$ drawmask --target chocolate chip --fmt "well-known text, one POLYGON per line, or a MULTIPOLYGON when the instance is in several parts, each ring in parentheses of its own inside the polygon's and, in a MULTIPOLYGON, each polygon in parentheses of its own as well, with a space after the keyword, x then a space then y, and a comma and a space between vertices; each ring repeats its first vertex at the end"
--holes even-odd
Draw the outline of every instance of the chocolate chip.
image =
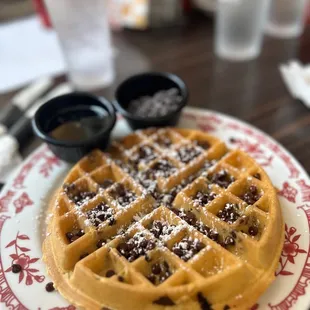
POLYGON ((203 295, 200 291, 197 295, 198 303, 200 304, 201 310, 212 310, 212 306, 211 305, 203 295))
POLYGON ((71 243, 79 239, 79 236, 75 235, 71 238, 70 243, 71 243))
POLYGON ((219 242, 219 233, 214 229, 210 229, 209 233, 207 235, 210 239, 216 242, 219 242))
POLYGON ((216 195, 214 192, 206 193, 200 191, 199 190, 193 198, 194 202, 194 204, 200 204, 198 205, 203 206, 207 204, 213 200, 215 199, 216 195))
POLYGON ((13 264, 12 267, 12 271, 13 273, 17 273, 21 272, 22 268, 21 265, 17 264, 13 264))
POLYGON ((150 229, 150 232, 153 233, 156 238, 159 238, 160 237, 162 233, 163 227, 162 223, 159 221, 154 221, 153 224, 150 229))
POLYGON ((68 240, 70 243, 73 236, 74 236, 72 232, 68 232, 65 234, 67 239, 68 239, 68 240))
POLYGON ((261 195, 258 190, 258 188, 254 185, 250 185, 248 189, 240 198, 244 200, 247 204, 252 205, 258 201, 260 199, 261 195))
POLYGON ((186 213, 184 217, 183 218, 185 221, 191 225, 194 225, 196 223, 197 219, 194 213, 190 211, 186 211, 186 213))
POLYGON ((238 141, 234 138, 232 137, 228 140, 232 143, 236 143, 238 141))
POLYGON ((168 296, 165 296, 161 297, 158 299, 152 302, 155 304, 166 306, 174 306, 175 304, 168 296))
POLYGON ((70 190, 74 190, 76 187, 76 185, 72 183, 73 184, 66 183, 64 185, 63 183, 63 188, 66 193, 70 191, 70 190))
POLYGON ((76 236, 80 237, 84 235, 85 234, 84 230, 81 229, 76 232, 76 236))
POLYGON ((116 221, 114 217, 112 217, 108 220, 109 226, 115 225, 113 224, 116 224, 116 221))
POLYGON ((156 154, 155 149, 147 145, 143 145, 145 146, 141 146, 133 155, 132 153, 130 161, 134 166, 136 166, 141 162, 148 163, 154 159, 156 158, 156 154))
POLYGON ((78 230, 74 229, 73 231, 69 232, 68 232, 65 234, 67 239, 69 243, 71 243, 75 241, 80 238, 80 237, 84 235, 84 230, 80 229, 78 230))
POLYGON ((47 292, 51 292, 55 290, 53 282, 50 282, 46 284, 45 288, 47 292))
POLYGON ((146 262, 150 262, 151 260, 150 256, 146 254, 145 253, 145 258, 146 262))
POLYGON ((105 179, 104 181, 100 183, 100 188, 106 189, 107 188, 114 184, 113 180, 109 179, 105 179))
POLYGON ((159 144, 160 146, 168 148, 172 145, 172 140, 171 142, 170 138, 162 136, 158 136, 155 140, 155 142, 159 144))
POLYGON ((98 249, 102 247, 105 242, 105 241, 101 239, 102 240, 99 240, 96 244, 96 246, 98 249))
POLYGON ((232 237, 231 236, 227 236, 224 241, 224 245, 227 246, 235 245, 235 239, 232 237))
POLYGON ((205 245, 197 239, 192 240, 187 237, 186 237, 177 243, 172 246, 172 252, 181 258, 182 260, 187 261, 190 259, 199 252, 205 247, 205 245))
POLYGON ((104 307, 102 308, 100 309, 102 310, 113 310, 110 308, 104 307))
POLYGON ((156 176, 160 176, 166 178, 168 177, 177 171, 177 168, 167 160, 165 159, 160 159, 153 165, 151 169, 154 170, 156 176))
POLYGON ((145 255, 147 251, 151 250, 155 247, 155 243, 153 240, 149 240, 144 237, 142 233, 137 233, 135 236, 126 241, 119 244, 117 248, 118 251, 130 262, 132 262, 141 256, 145 255))
POLYGON ((254 194, 258 193, 257 192, 257 187, 255 185, 251 185, 249 188, 250 192, 254 194))
POLYGON ((109 278, 115 275, 115 272, 114 271, 110 269, 109 271, 108 269, 105 276, 108 278, 109 278))
POLYGON ((226 170, 223 169, 218 172, 212 175, 209 175, 208 178, 211 182, 216 184, 220 186, 220 187, 227 188, 231 183, 235 181, 235 178, 229 174, 226 170))
POLYGON ((254 226, 250 226, 248 230, 249 235, 254 236, 256 236, 258 233, 258 227, 254 226))
POLYGON ((154 241, 153 240, 149 240, 149 241, 146 247, 147 250, 150 250, 154 249, 156 245, 154 241))
POLYGON ((201 152, 198 148, 188 145, 187 145, 180 147, 177 151, 177 157, 180 161, 184 163, 188 163, 197 157, 201 154, 201 152))
POLYGON ((217 215, 219 218, 226 222, 230 224, 233 224, 240 216, 239 211, 239 207, 237 204, 227 203, 226 203, 223 209, 218 212, 217 215))
POLYGON ((152 268, 152 273, 156 275, 159 275, 161 272, 162 271, 159 263, 157 263, 153 265, 152 268))
POLYGON ((171 207, 170 210, 178 216, 179 216, 180 212, 180 210, 173 207, 171 207))
POLYGON ((180 257, 184 256, 183 255, 183 250, 179 248, 174 248, 173 251, 173 253, 180 257))
POLYGON ((229 310, 230 308, 230 306, 229 305, 225 305, 223 309, 224 310, 229 310))
POLYGON ((80 256, 80 260, 81 260, 89 255, 89 253, 85 253, 80 256))
POLYGON ((68 192, 67 194, 69 199, 75 203, 75 204, 79 206, 96 196, 96 193, 94 192, 87 191, 83 191, 76 194, 68 192))
POLYGON ((176 225, 171 225, 165 222, 165 223, 160 222, 162 221, 154 221, 151 225, 149 229, 150 229, 150 232, 157 238, 161 238, 159 237, 168 235, 174 230, 175 226, 176 225))
POLYGON ((98 204, 94 208, 90 210, 85 213, 86 217, 88 218, 92 225, 93 225, 96 227, 97 227, 103 222, 107 220, 112 218, 115 212, 113 208, 110 207, 106 204, 102 202, 98 204))
POLYGON ((259 180, 261 180, 261 176, 260 173, 256 173, 252 176, 259 180))
POLYGON ((125 282, 125 281, 124 277, 120 276, 118 276, 118 281, 121 282, 125 282))
POLYGON ((170 277, 172 273, 171 272, 168 263, 165 261, 164 261, 160 263, 156 263, 151 267, 152 273, 148 278, 150 277, 152 280, 154 284, 159 284, 163 282, 168 278, 170 277))
POLYGON ((208 141, 204 140, 205 141, 194 140, 194 143, 198 146, 206 150, 210 148, 210 143, 208 141))
POLYGON ((147 275, 147 279, 152 283, 155 284, 156 282, 156 276, 152 274, 148 276, 147 275))
POLYGON ((163 263, 164 268, 166 271, 169 270, 169 266, 167 262, 165 260, 163 263))
POLYGON ((136 200, 137 197, 135 193, 132 191, 126 188, 125 187, 124 185, 120 183, 116 183, 113 188, 110 192, 110 195, 118 202, 120 206, 124 207, 127 206, 136 200))

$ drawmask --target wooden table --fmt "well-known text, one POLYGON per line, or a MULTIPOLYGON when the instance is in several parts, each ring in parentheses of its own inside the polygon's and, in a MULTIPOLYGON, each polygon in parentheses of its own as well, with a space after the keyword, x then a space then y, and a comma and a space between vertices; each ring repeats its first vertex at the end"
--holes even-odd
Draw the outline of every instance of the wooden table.
MULTIPOLYGON (((290 40, 279 40, 266 37, 264 43, 262 55, 255 61, 241 63, 230 63, 216 58, 213 53, 213 19, 194 14, 184 26, 175 28, 160 29, 144 32, 125 31, 114 34, 114 39, 118 52, 116 59, 118 78, 113 86, 100 92, 111 99, 116 85, 127 76, 145 70, 170 71, 180 76, 188 85, 190 92, 190 98, 189 105, 219 111, 240 118, 261 129, 276 139, 296 157, 309 173, 310 169, 310 111, 302 103, 292 99, 281 80, 278 68, 279 64, 297 58, 304 62, 310 61, 310 29, 306 30, 302 38, 290 40)), ((13 93, 0 96, 0 107, 6 104, 13 93)), ((22 154, 27 155, 39 142, 35 139, 22 154)))

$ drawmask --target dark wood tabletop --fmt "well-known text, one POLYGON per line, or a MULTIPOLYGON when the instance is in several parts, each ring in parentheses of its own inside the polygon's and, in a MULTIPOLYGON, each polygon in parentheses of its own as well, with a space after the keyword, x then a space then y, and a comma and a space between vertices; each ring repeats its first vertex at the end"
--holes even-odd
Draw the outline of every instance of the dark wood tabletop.
MULTIPOLYGON (((259 128, 276 139, 297 158, 307 171, 310 172, 310 109, 306 108, 302 103, 293 99, 288 92, 283 83, 278 70, 279 65, 293 59, 298 59, 304 62, 310 62, 310 28, 306 30, 303 36, 298 39, 282 40, 265 37, 262 53, 258 59, 248 62, 232 63, 218 59, 213 52, 213 21, 211 17, 194 14, 181 26, 165 29, 159 29, 142 32, 128 30, 114 33, 114 43, 117 49, 116 63, 117 71, 117 78, 113 86, 99 92, 111 99, 115 88, 119 81, 132 74, 146 70, 169 71, 179 75, 188 85, 190 92, 190 98, 189 105, 219 111, 239 118, 259 128)), ((0 96, 0 107, 5 106, 14 92, 0 96)), ((39 143, 36 139, 23 151, 23 155, 27 154, 39 143)))

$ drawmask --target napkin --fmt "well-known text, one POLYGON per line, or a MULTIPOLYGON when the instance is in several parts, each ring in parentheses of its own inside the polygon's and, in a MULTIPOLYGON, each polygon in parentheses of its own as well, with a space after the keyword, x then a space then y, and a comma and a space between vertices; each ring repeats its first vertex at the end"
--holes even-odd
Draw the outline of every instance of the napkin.
POLYGON ((0 93, 4 93, 23 86, 32 81, 42 76, 54 76, 65 72, 65 63, 60 49, 55 31, 50 29, 46 29, 42 27, 38 18, 34 16, 13 22, 0 24, 0 40, 1 44, 0 51, 0 93))
POLYGON ((306 107, 310 108, 310 65, 303 66, 300 62, 294 60, 286 64, 280 65, 279 69, 284 82, 288 90, 293 98, 301 100, 306 107))

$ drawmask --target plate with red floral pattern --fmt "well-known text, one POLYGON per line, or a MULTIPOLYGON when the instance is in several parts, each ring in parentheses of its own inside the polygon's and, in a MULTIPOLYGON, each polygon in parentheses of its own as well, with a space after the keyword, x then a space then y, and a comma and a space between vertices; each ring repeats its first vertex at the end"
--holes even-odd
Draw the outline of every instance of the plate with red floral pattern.
MULTIPOLYGON (((300 310, 308 310, 310 303, 310 237, 309 233, 310 219, 310 178, 293 156, 271 138, 253 127, 231 117, 206 110, 187 108, 182 114, 179 126, 200 129, 218 137, 227 143, 229 147, 234 148, 239 147, 251 155, 268 173, 273 183, 277 188, 285 222, 285 241, 278 267, 276 271, 276 279, 260 299, 253 305, 252 310, 262 309, 281 310, 293 309, 300 310)), ((41 260, 42 254, 41 248, 45 233, 45 214, 48 202, 54 190, 60 185, 70 166, 53 155, 45 144, 36 150, 21 166, 16 173, 6 185, 0 195, 0 309, 33 310, 74 310, 75 308, 62 298, 57 291, 47 292, 46 286, 51 280, 46 273, 45 266, 41 260), (21 269, 17 270, 15 265, 20 265, 21 269)), ((113 133, 115 137, 127 135, 130 131, 125 121, 120 118, 113 133)))

